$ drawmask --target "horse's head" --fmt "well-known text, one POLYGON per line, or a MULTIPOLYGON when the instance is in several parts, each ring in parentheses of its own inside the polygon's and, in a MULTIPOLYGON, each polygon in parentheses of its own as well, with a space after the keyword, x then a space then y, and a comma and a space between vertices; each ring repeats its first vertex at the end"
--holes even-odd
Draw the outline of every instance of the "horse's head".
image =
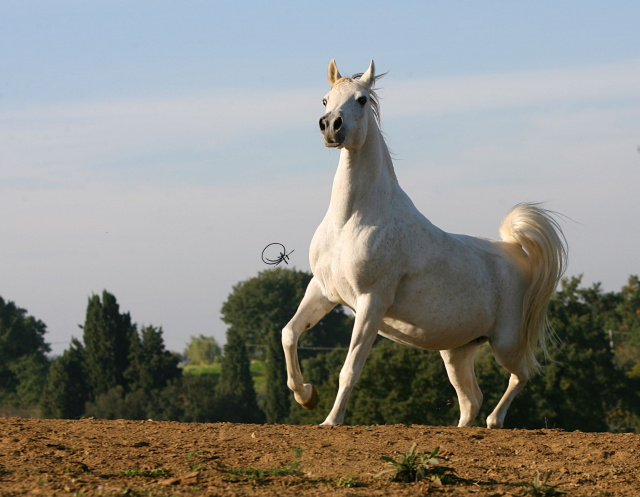
POLYGON ((331 86, 329 93, 324 97, 323 102, 326 108, 326 112, 319 120, 320 129, 324 136, 325 146, 336 148, 358 148, 364 143, 371 118, 377 116, 377 98, 373 90, 376 79, 373 60, 366 72, 359 77, 345 78, 340 75, 336 65, 335 60, 331 60, 328 70, 328 79, 331 86))

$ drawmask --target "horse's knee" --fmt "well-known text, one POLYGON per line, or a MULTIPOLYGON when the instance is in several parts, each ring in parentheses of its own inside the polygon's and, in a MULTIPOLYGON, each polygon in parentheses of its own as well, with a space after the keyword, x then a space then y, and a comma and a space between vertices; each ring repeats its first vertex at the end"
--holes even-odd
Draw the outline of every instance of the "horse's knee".
POLYGON ((282 345, 285 349, 289 349, 297 345, 297 337, 290 325, 286 325, 282 330, 281 339, 282 345))
POLYGON ((349 366, 348 365, 344 365, 339 374, 339 386, 346 387, 353 386, 356 382, 360 375, 363 369, 363 365, 354 364, 349 366))

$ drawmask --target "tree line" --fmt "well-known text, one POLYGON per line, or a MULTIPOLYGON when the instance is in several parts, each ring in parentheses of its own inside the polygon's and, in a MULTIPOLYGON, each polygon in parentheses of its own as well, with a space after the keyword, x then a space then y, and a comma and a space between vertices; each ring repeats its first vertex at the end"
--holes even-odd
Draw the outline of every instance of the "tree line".
MULTIPOLYGON (((280 331, 292 317, 311 277, 308 272, 275 268, 235 285, 220 312, 227 327, 227 341, 221 352, 212 337, 193 337, 185 353, 195 363, 220 362, 220 376, 183 374, 178 355, 165 350, 161 327, 135 325, 128 313, 121 312, 115 297, 106 291, 89 299, 81 338, 74 338, 61 356, 51 360, 46 357, 51 350, 45 339, 46 325, 12 303, 0 299, 0 406, 15 410, 36 408, 42 417, 65 418, 93 417, 213 422, 320 423, 333 404, 354 320, 340 305, 301 337, 299 354, 305 379, 317 388, 321 400, 315 411, 306 411, 296 404, 287 386, 280 331), (250 372, 250 361, 266 362, 266 391, 258 398, 250 372)), ((632 275, 620 292, 604 292, 599 284, 584 288, 579 277, 565 279, 550 302, 549 317, 558 339, 542 374, 532 379, 513 403, 504 426, 508 428, 558 428, 588 431, 639 431, 640 425, 640 280, 632 275)), ((438 353, 402 346, 379 337, 369 356, 362 375, 351 396, 345 424, 408 423, 438 425, 454 425, 459 417, 456 397, 438 353)), ((475 368, 485 401, 477 423, 482 424, 505 390, 509 376, 494 360, 488 344, 478 351, 475 368)))

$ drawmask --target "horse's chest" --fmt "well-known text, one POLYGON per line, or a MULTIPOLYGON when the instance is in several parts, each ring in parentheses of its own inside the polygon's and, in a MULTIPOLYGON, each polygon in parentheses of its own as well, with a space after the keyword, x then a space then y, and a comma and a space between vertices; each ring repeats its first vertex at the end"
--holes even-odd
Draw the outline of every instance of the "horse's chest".
POLYGON ((319 228, 313 241, 310 252, 311 265, 313 273, 323 286, 325 294, 330 300, 338 302, 354 307, 358 295, 372 291, 374 286, 382 280, 388 279, 390 267, 388 258, 394 248, 388 246, 385 230, 379 227, 357 225, 351 226, 346 225, 340 229, 319 228))

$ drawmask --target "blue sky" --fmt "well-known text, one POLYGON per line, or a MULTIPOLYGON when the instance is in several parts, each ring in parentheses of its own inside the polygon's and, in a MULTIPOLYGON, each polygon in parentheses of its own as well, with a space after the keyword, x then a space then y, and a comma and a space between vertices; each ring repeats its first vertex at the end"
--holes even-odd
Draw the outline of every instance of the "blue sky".
POLYGON ((620 290, 628 275, 640 273, 639 185, 640 181, 640 3, 636 2, 388 2, 209 2, 37 1, 1 1, 0 42, 0 294, 45 322, 54 351, 59 354, 80 331, 88 297, 107 288, 137 323, 162 326, 168 348, 181 351, 191 335, 212 335, 224 343, 225 328, 218 313, 233 285, 267 268, 259 257, 265 245, 277 241, 294 251, 290 264, 308 271, 308 244, 327 207, 338 152, 324 148, 317 127, 329 60, 335 58, 343 75, 364 71, 373 57, 380 72, 389 72, 380 83, 382 121, 401 183, 423 214, 445 230, 495 238, 502 216, 518 201, 541 201, 572 219, 563 222, 570 246, 569 275, 583 274, 585 283, 601 282, 606 290, 620 290))

